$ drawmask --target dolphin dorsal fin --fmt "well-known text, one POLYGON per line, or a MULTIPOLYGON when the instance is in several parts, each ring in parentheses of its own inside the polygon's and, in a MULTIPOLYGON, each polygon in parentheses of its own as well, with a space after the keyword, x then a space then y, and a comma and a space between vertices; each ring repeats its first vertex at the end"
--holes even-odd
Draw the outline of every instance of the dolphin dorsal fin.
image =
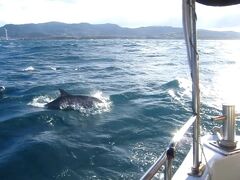
POLYGON ((69 96, 71 95, 62 89, 59 89, 60 93, 60 96, 69 96))

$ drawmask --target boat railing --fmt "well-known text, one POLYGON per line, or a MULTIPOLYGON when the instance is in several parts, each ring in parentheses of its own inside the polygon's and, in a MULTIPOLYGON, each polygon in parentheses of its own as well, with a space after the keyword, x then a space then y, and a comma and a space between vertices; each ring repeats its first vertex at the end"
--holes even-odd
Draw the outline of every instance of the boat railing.
POLYGON ((153 178, 158 172, 160 173, 163 166, 165 166, 164 170, 164 179, 168 180, 171 179, 172 175, 172 162, 175 156, 175 151, 178 144, 181 141, 188 130, 193 124, 195 121, 197 117, 198 116, 193 116, 188 119, 188 120, 174 136, 171 141, 168 147, 162 154, 155 162, 147 171, 141 178, 141 180, 149 180, 153 178))

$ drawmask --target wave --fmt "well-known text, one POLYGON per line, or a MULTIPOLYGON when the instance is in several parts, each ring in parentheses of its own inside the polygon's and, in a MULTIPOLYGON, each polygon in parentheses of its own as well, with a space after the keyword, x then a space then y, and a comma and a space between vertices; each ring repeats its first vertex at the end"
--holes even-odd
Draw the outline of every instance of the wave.
POLYGON ((27 68, 23 69, 23 71, 35 71, 35 68, 32 66, 28 66, 27 68))
POLYGON ((110 111, 111 109, 112 103, 109 96, 104 95, 102 91, 94 91, 96 92, 92 92, 91 95, 92 96, 96 98, 101 100, 102 102, 103 103, 98 103, 96 104, 98 108, 102 110, 104 112, 110 111))
POLYGON ((118 67, 112 66, 108 66, 110 67, 106 67, 102 69, 103 71, 108 72, 122 71, 123 69, 118 67))
POLYGON ((168 95, 166 96, 169 98, 170 96, 172 103, 176 104, 181 105, 181 107, 188 111, 189 111, 189 107, 188 107, 191 100, 191 83, 189 80, 181 78, 167 82, 160 87, 164 90, 163 92, 168 95))
POLYGON ((34 97, 31 102, 28 103, 28 105, 35 107, 42 107, 40 108, 45 107, 46 104, 54 100, 55 99, 48 96, 37 96, 39 97, 34 97))
POLYGON ((191 88, 191 82, 188 80, 183 78, 180 78, 173 80, 166 83, 161 86, 161 88, 166 90, 169 89, 181 89, 186 90, 190 88, 191 88))
POLYGON ((166 83, 161 86, 162 89, 178 89, 180 86, 180 81, 177 79, 170 81, 166 83))
POLYGON ((31 47, 27 50, 30 52, 33 52, 46 51, 50 49, 52 50, 55 49, 61 48, 61 46, 53 45, 46 46, 44 45, 41 45, 37 46, 31 47))
MULTIPOLYGON (((29 71, 35 71, 36 70, 33 66, 29 66, 25 68, 21 71, 24 71, 29 72, 27 71, 31 72, 29 71)), ((50 69, 56 71, 62 69, 59 67, 51 66, 47 66, 49 67, 46 67, 46 69, 50 69)))
POLYGON ((50 69, 55 71, 60 70, 60 67, 49 66, 50 69))
POLYGON ((111 98, 115 105, 116 104, 124 104, 128 102, 129 101, 143 98, 145 95, 142 94, 137 92, 137 90, 135 91, 128 91, 117 94, 112 95, 111 98))

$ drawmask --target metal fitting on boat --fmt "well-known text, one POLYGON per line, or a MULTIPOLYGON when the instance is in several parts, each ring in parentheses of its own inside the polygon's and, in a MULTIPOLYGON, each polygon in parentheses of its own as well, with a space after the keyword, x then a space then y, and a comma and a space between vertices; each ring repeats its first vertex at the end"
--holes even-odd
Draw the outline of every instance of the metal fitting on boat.
POLYGON ((212 129, 213 132, 216 133, 217 136, 219 140, 221 140, 223 136, 223 130, 222 126, 218 127, 219 126, 214 126, 212 129))
POLYGON ((174 159, 175 155, 175 148, 173 147, 169 147, 167 150, 166 154, 167 156, 168 161, 170 159, 174 159))
MULTIPOLYGON (((212 119, 217 121, 221 120, 223 121, 222 132, 222 136, 220 140, 218 142, 219 146, 224 148, 233 149, 235 148, 237 143, 235 140, 236 130, 235 131, 236 119, 235 106, 233 105, 227 105, 225 104, 222 106, 223 110, 223 114, 224 115, 213 118, 212 119)), ((218 135, 219 137, 219 134, 218 135)))

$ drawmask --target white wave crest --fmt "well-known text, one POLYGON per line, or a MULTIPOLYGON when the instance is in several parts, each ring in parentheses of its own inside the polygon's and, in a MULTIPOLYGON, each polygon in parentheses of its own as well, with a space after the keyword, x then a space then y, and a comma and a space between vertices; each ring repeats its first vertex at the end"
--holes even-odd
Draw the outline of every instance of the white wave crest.
POLYGON ((34 71, 36 69, 32 66, 30 66, 24 69, 22 70, 25 71, 34 71))
POLYGON ((56 71, 60 69, 61 68, 57 67, 49 66, 50 69, 56 71))
POLYGON ((47 96, 40 96, 33 98, 33 100, 27 104, 35 107, 43 107, 48 103, 54 100, 54 99, 47 96))
POLYGON ((90 94, 92 95, 92 96, 102 101, 101 103, 96 103, 94 104, 95 106, 99 111, 99 113, 104 112, 109 112, 111 109, 112 104, 110 100, 110 97, 103 94, 104 93, 100 91, 96 91, 90 94))

